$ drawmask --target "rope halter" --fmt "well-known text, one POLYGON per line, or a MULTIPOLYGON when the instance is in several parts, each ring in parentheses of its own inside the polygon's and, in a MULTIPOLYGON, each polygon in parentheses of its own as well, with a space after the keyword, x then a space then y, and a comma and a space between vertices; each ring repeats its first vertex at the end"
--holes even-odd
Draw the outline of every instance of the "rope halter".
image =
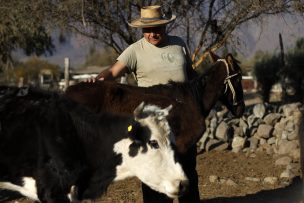
POLYGON ((226 67, 227 72, 227 76, 224 81, 225 87, 224 95, 227 91, 229 86, 229 88, 232 94, 233 98, 233 105, 237 105, 241 102, 243 101, 236 101, 236 93, 234 88, 231 82, 231 78, 232 78, 239 75, 240 74, 239 72, 232 75, 230 75, 229 66, 229 64, 228 64, 226 59, 220 59, 216 60, 219 61, 224 62, 224 63, 226 67))

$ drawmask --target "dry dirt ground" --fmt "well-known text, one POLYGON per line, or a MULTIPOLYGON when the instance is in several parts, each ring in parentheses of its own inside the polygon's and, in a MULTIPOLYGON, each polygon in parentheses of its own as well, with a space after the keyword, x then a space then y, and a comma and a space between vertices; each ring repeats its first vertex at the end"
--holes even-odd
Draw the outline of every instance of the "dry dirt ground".
MULTIPOLYGON (((244 153, 238 153, 238 154, 228 151, 211 151, 211 152, 200 154, 197 158, 197 169, 199 176, 199 185, 201 200, 202 203, 270 203, 303 203, 303 197, 304 188, 301 184, 299 176, 300 172, 298 171, 297 177, 290 183, 286 184, 286 182, 280 180, 274 185, 262 183, 262 181, 256 182, 246 180, 245 177, 251 177, 258 178, 262 180, 266 177, 279 176, 284 169, 283 167, 275 167, 274 160, 272 157, 262 152, 253 157, 249 156, 244 153), (230 186, 224 183, 211 183, 208 178, 213 175, 217 176, 221 179, 224 180, 230 179, 237 184, 230 186)), ((102 198, 95 201, 95 203, 142 203, 140 182, 136 179, 133 178, 112 184, 106 193, 102 198)), ((17 201, 21 203, 30 203, 32 202, 24 198, 18 198, 14 200, 8 200, 7 196, 2 192, 0 195, 0 202, 7 202, 12 203, 17 201)), ((177 203, 176 199, 174 202, 177 203)))
MULTIPOLYGON (((274 184, 266 184, 262 181, 256 182, 246 180, 246 177, 257 178, 262 180, 266 177, 279 177, 285 167, 275 167, 275 159, 271 156, 261 152, 252 157, 243 153, 235 153, 228 151, 212 151, 210 152, 201 154, 197 156, 197 169, 199 177, 199 184, 201 203, 304 203, 304 188, 300 180, 300 171, 295 172, 297 176, 292 182, 286 183, 286 181, 280 180, 274 184), (232 180, 236 185, 230 185, 218 182, 214 183, 210 182, 209 177, 215 175, 221 180, 232 180)), ((140 182, 135 179, 128 179, 111 185, 106 193, 102 198, 95 201, 94 203, 142 203, 142 199, 140 182)), ((14 200, 9 200, 7 193, 0 192, 0 202, 7 202, 12 203, 17 201, 21 203, 30 203, 32 202, 24 198, 18 198, 14 200)), ((257 102, 256 98, 251 97, 246 101, 249 105, 257 102)), ((179 202, 175 200, 174 203, 179 202)))

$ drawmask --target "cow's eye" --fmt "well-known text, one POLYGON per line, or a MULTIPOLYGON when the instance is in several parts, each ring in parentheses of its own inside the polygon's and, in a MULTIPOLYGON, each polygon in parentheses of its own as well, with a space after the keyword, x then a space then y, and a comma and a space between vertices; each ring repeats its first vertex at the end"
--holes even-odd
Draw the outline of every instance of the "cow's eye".
POLYGON ((159 147, 159 145, 157 141, 155 140, 151 140, 147 143, 152 147, 150 148, 158 149, 159 147))

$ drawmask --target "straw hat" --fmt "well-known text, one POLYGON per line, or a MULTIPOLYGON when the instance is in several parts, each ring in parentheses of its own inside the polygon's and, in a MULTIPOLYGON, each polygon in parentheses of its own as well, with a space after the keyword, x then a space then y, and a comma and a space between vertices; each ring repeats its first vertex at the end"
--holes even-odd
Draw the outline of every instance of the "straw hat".
POLYGON ((176 18, 175 14, 174 16, 173 14, 170 19, 168 18, 166 18, 161 9, 161 6, 157 5, 153 5, 155 6, 150 6, 142 7, 141 10, 140 14, 140 18, 134 20, 129 23, 128 22, 129 26, 139 28, 151 27, 155 27, 168 24, 169 23, 173 22, 176 18))

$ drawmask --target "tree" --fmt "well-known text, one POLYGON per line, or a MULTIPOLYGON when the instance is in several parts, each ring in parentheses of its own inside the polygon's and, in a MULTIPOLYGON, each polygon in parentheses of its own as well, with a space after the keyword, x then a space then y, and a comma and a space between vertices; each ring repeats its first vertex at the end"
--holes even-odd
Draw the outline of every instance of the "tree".
POLYGON ((280 82, 283 88, 282 93, 282 102, 294 102, 303 101, 304 97, 304 61, 304 37, 297 40, 295 47, 288 51, 286 55, 286 63, 287 64, 283 65, 279 56, 275 55, 271 55, 260 51, 257 52, 255 56, 256 63, 254 67, 254 73, 261 87, 261 91, 262 95, 264 101, 269 102, 269 97, 271 88, 275 83, 280 82))
POLYGON ((138 17, 142 6, 154 4, 164 4, 166 16, 175 13, 178 17, 175 23, 169 25, 168 30, 181 35, 185 38, 188 45, 193 54, 192 59, 196 68, 205 58, 209 50, 215 51, 226 44, 237 46, 238 42, 235 32, 244 22, 253 21, 257 23, 262 22, 264 16, 285 13, 303 12, 303 3, 301 0, 280 0, 276 1, 256 0, 212 0, 208 1, 202 0, 194 0, 190 1, 182 0, 171 0, 167 1, 155 0, 85 0, 63 1, 51 1, 53 9, 47 15, 52 16, 53 22, 66 28, 75 31, 100 42, 104 45, 111 47, 118 53, 122 52, 126 46, 136 41, 140 35, 140 30, 136 29, 132 29, 127 25, 130 20, 138 17))
POLYGON ((304 38, 299 38, 301 39, 298 39, 294 48, 290 50, 289 51, 286 56, 286 64, 283 68, 281 72, 282 76, 285 80, 282 82, 286 82, 286 88, 290 88, 291 92, 292 93, 288 94, 288 91, 283 91, 283 97, 282 99, 287 102, 303 101, 304 95, 304 64, 304 38))
POLYGON ((280 77, 279 76, 279 71, 281 70, 281 66, 280 59, 279 57, 275 55, 271 55, 267 53, 262 54, 261 52, 257 52, 260 57, 257 61, 254 67, 254 73, 256 77, 257 81, 260 86, 261 90, 261 94, 264 102, 269 102, 271 89, 275 83, 279 82, 280 77))
POLYGON ((1 37, 0 42, 0 53, 1 59, 5 61, 12 58, 10 53, 17 48, 21 48, 25 50, 27 54, 36 53, 37 55, 45 53, 50 53, 54 50, 49 32, 55 27, 59 27, 67 32, 74 31, 95 40, 105 46, 112 47, 117 53, 121 53, 128 45, 134 42, 141 36, 141 29, 132 29, 127 25, 130 20, 138 17, 142 6, 154 4, 163 4, 166 15, 169 16, 174 12, 178 17, 176 22, 168 26, 168 31, 183 36, 186 40, 191 52, 195 68, 206 58, 208 49, 214 51, 226 44, 237 46, 239 42, 235 34, 237 30, 244 22, 253 21, 257 23, 262 22, 264 16, 278 14, 303 12, 303 0, 279 0, 275 1, 261 0, 208 0, 186 0, 103 0, 30 0, 26 1, 12 0, 8 1, 4 0, 0 0, 1 5, 0 10, 0 15, 1 19, 0 26, 1 37))
MULTIPOLYGON (((44 25, 46 18, 43 12, 44 5, 44 1, 41 0, 37 1, 33 0, 25 1, 12 0, 8 1, 4 0, 0 0, 0 46, 0 59, 1 63, 0 67, 0 71, 7 75, 8 74, 8 70, 14 66, 14 62, 12 56, 12 52, 19 49, 23 50, 26 55, 36 54, 38 56, 47 53, 51 54, 54 50, 54 46, 51 39, 50 34, 44 25)), ((8 82, 8 76, 4 79, 8 82)))

